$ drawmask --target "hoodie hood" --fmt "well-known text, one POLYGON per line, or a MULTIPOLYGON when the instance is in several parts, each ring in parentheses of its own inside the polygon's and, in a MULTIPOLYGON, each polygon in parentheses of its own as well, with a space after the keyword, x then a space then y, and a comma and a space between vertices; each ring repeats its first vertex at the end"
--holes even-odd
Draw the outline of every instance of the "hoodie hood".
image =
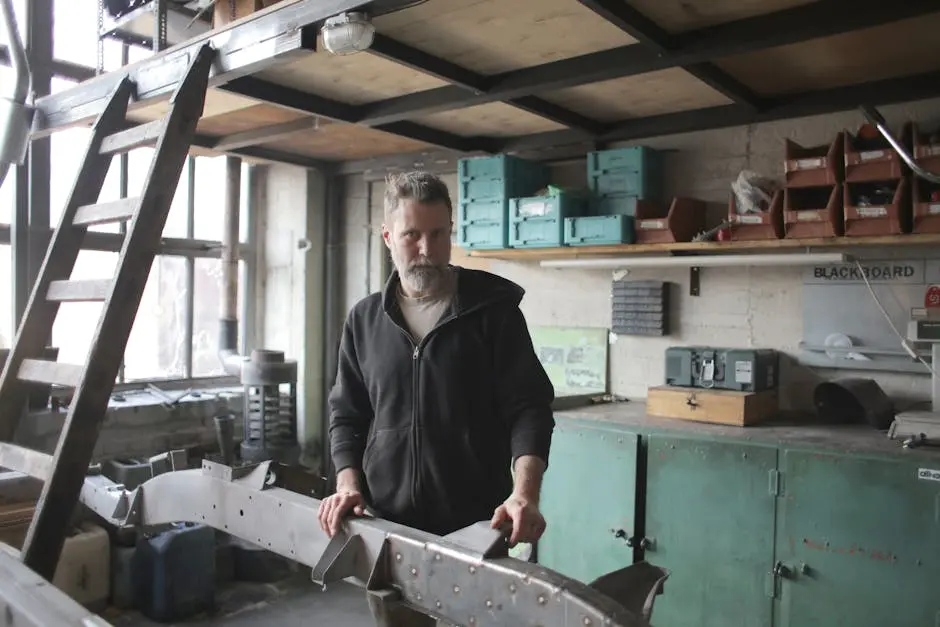
MULTIPOLYGON (((454 314, 459 316, 483 307, 498 303, 505 303, 518 306, 526 291, 518 284, 490 272, 449 265, 450 270, 455 273, 457 281, 457 289, 452 309, 454 314)), ((382 297, 383 307, 387 314, 397 310, 396 290, 401 280, 398 271, 394 270, 383 288, 382 297)))

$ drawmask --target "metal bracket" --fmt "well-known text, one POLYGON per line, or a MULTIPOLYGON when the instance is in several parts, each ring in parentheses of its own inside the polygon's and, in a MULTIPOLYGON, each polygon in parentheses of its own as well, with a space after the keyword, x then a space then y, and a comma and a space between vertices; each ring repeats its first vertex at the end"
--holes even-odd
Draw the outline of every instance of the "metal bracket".
POLYGON ((697 266, 692 266, 689 270, 690 272, 689 279, 689 292, 690 296, 700 296, 700 274, 701 268, 697 266))
POLYGON ((313 568, 311 574, 311 580, 315 583, 325 586, 330 582, 341 580, 357 575, 362 563, 362 555, 366 547, 360 535, 356 534, 348 537, 344 534, 337 534, 331 540, 320 560, 313 568))

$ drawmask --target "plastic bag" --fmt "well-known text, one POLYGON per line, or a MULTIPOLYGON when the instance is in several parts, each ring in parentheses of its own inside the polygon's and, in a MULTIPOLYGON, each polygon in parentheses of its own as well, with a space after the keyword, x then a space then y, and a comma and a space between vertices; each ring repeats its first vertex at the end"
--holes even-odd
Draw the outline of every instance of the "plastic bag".
POLYGON ((749 170, 742 170, 731 186, 735 197, 736 213, 743 215, 763 212, 769 209, 774 193, 779 185, 773 180, 749 170))

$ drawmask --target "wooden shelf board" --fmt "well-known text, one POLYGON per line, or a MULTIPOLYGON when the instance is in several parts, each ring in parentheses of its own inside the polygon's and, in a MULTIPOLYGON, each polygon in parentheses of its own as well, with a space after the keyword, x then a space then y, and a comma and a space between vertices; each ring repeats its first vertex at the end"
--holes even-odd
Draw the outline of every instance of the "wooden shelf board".
POLYGON ((865 246, 892 246, 940 244, 940 234, 910 234, 879 236, 764 240, 720 242, 694 242, 647 244, 631 244, 546 248, 487 250, 471 250, 466 253, 471 257, 511 260, 532 260, 610 256, 649 253, 687 252, 692 253, 729 253, 762 250, 777 250, 811 248, 851 248, 865 246))

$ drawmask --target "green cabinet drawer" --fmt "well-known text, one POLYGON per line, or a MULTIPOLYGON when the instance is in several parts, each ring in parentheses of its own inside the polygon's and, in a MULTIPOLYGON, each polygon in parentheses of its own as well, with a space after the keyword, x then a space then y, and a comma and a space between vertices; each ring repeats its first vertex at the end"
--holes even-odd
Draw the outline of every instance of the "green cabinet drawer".
POLYGON ((588 584, 599 576, 633 564, 633 550, 627 542, 634 537, 638 436, 620 430, 569 425, 558 423, 553 434, 550 464, 543 481, 540 508, 546 520, 546 530, 538 544, 538 560, 540 564, 588 584))
POLYGON ((766 589, 769 573, 773 564, 775 497, 770 484, 778 462, 776 448, 727 442, 686 439, 669 435, 652 435, 648 438, 645 533, 647 541, 646 560, 671 571, 663 596, 657 600, 654 618, 656 625, 676 627, 768 627, 772 624, 773 602, 766 589))
POLYGON ((785 450, 781 453, 782 491, 778 506, 777 560, 778 626, 797 627, 808 625, 879 627, 890 625, 940 626, 940 482, 921 475, 921 469, 940 471, 940 464, 914 460, 870 458, 812 451, 785 450))

